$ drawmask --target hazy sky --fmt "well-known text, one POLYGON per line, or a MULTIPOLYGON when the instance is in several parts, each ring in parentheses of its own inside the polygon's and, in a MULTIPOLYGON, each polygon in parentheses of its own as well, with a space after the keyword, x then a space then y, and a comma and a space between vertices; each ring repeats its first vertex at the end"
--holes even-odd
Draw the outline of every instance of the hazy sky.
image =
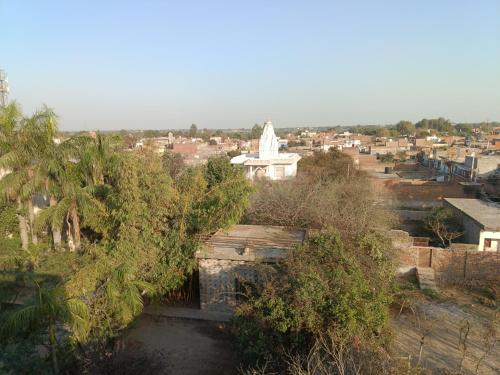
POLYGON ((403 119, 416 120, 441 116, 457 121, 500 120, 500 0, 338 1, 226 0, 182 1, 0 0, 2 31, 0 46, 0 66, 8 73, 11 89, 11 98, 19 101, 27 114, 45 102, 60 115, 60 125, 63 130, 94 129, 148 128, 154 129, 187 128, 193 122, 200 128, 248 127, 271 118, 277 127, 306 125, 319 126, 390 123, 403 119))

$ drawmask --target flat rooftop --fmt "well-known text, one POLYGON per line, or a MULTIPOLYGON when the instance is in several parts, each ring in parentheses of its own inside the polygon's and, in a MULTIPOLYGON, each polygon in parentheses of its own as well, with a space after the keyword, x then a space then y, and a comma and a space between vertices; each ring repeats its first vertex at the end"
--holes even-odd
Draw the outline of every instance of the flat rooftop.
POLYGON ((215 259, 250 260, 279 258, 283 256, 283 250, 291 249, 294 245, 300 245, 304 240, 306 236, 306 230, 294 229, 279 226, 257 225, 235 225, 226 230, 221 229, 205 241, 204 249, 197 252, 196 258, 215 259))
POLYGON ((444 200, 449 204, 457 209, 478 223, 485 230, 496 231, 500 231, 500 207, 497 205, 477 199, 451 198, 445 198, 444 200))
POLYGON ((257 166, 275 164, 292 164, 300 160, 300 155, 293 153, 279 153, 276 158, 262 159, 260 158, 258 153, 248 153, 239 155, 231 159, 231 163, 234 164, 253 165, 257 166))

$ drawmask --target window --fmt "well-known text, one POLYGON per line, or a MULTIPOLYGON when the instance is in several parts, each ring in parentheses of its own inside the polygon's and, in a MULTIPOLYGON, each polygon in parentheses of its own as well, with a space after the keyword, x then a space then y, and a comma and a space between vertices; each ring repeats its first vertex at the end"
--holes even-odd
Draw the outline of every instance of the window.
POLYGON ((486 249, 490 249, 491 247, 491 241, 492 243, 491 239, 485 239, 484 242, 484 248, 486 249))

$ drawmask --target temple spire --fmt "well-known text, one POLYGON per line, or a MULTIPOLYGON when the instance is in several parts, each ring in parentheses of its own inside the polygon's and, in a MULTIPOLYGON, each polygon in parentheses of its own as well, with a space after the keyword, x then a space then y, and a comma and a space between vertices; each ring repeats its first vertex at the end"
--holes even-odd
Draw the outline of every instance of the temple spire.
POLYGON ((279 145, 278 140, 275 134, 273 126, 271 121, 267 121, 264 126, 263 132, 260 138, 259 143, 259 159, 270 159, 277 158, 278 156, 279 145))

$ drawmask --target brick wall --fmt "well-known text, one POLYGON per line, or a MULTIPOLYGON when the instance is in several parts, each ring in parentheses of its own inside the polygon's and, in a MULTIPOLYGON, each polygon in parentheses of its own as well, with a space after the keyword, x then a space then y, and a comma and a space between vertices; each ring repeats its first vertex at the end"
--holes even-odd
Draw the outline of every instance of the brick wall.
POLYGON ((404 248, 398 248, 399 260, 402 269, 406 269, 416 267, 431 267, 435 270, 438 283, 445 284, 465 284, 473 286, 500 284, 500 252, 489 252, 473 250, 465 248, 447 249, 431 247, 419 247, 411 246, 404 248))

